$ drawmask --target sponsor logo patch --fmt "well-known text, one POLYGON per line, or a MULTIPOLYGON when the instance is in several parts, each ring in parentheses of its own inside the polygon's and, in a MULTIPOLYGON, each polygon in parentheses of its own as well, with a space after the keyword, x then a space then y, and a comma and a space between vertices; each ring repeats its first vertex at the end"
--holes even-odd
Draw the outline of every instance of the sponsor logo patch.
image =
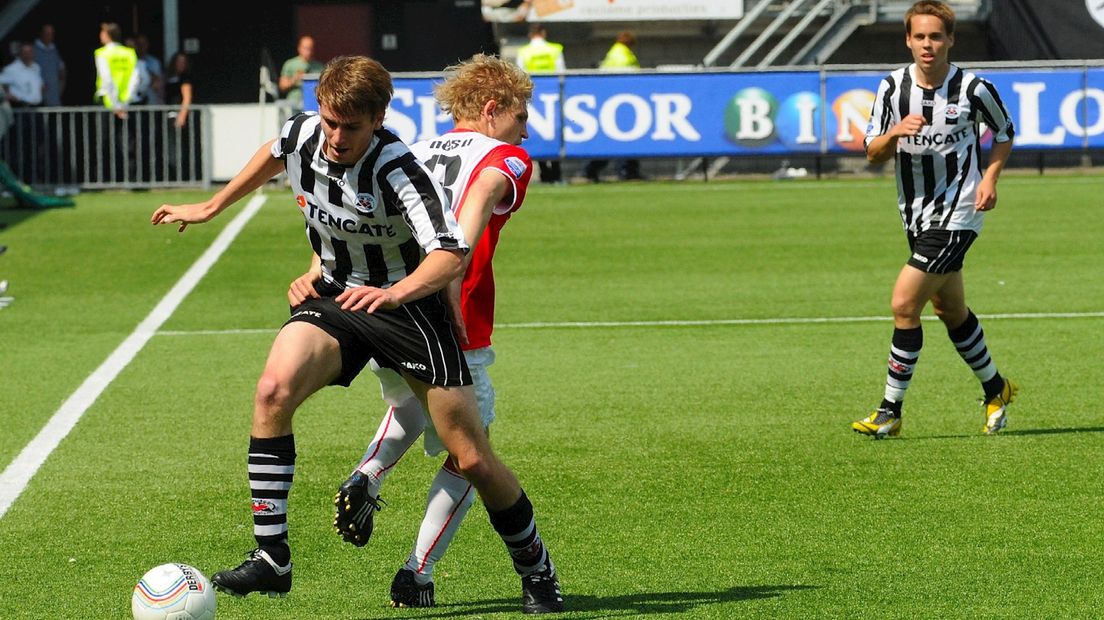
POLYGON ((913 259, 925 264, 929 263, 929 259, 915 252, 912 256, 913 259))
POLYGON ((400 363, 403 367, 411 370, 426 371, 427 367, 423 364, 420 363, 406 362, 405 361, 400 363))
POLYGON ((298 195, 296 198, 297 203, 300 208, 304 208, 307 206, 307 202, 306 197, 302 195, 298 195))
POLYGON ((895 359, 891 357, 888 361, 888 365, 892 371, 898 374, 906 374, 909 372, 909 368, 895 359))
POLYGON ((376 204, 375 197, 369 193, 357 193, 355 207, 360 212, 366 214, 371 213, 376 210, 377 205, 376 204))
POLYGON ((252 510, 253 514, 274 514, 276 510, 276 504, 270 500, 264 499, 254 499, 252 502, 252 510))
POLYGON ((520 179, 523 175, 526 169, 526 165, 520 158, 511 156, 506 158, 504 162, 509 171, 515 178, 520 179))

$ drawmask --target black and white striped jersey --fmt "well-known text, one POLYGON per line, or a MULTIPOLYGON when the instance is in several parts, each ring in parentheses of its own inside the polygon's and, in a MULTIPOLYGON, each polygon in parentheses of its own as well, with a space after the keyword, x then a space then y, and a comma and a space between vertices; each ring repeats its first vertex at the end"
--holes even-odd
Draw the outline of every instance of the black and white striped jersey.
POLYGON ((438 249, 469 249, 442 187, 394 134, 384 128, 376 131, 366 153, 355 165, 348 167, 329 161, 322 154, 323 136, 320 117, 315 113, 302 113, 288 120, 271 149, 272 156, 283 160, 298 205, 306 221, 306 232, 313 250, 321 259, 324 279, 346 288, 364 285, 386 288, 413 272, 427 252, 438 249))
POLYGON ((979 159, 981 145, 979 124, 984 123, 992 132, 996 142, 1007 142, 1014 137, 1013 123, 993 84, 952 64, 943 84, 933 89, 921 88, 915 81, 915 64, 896 70, 881 81, 873 106, 864 144, 868 146, 871 140, 886 133, 909 114, 922 114, 926 122, 918 136, 900 137, 897 144, 896 169, 900 211, 905 229, 914 234, 927 230, 969 230, 980 232, 984 214, 974 208, 975 192, 982 175, 979 159))

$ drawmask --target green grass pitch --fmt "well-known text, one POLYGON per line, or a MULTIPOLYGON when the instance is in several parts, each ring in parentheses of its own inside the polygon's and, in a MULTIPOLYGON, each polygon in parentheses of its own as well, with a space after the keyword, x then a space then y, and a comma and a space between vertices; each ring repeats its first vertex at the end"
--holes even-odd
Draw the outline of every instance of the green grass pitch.
MULTIPOLYGON (((494 378, 499 397, 493 444, 524 482, 559 570, 571 618, 1090 618, 1104 610, 1099 580, 1104 469, 1103 358, 1104 176, 1005 176, 998 204, 966 261, 966 287, 1001 371, 1023 385, 1005 434, 981 436, 980 388, 935 321, 925 322, 926 343, 909 396, 901 439, 875 442, 848 429, 880 399, 891 327, 888 304, 892 281, 907 255, 892 179, 783 182, 654 183, 532 188, 527 203, 505 229, 495 265, 499 291, 494 378), (819 318, 857 318, 849 322, 800 322, 819 318)), ((0 618, 128 618, 131 587, 149 567, 172 560, 192 564, 208 574, 237 564, 252 546, 245 459, 253 387, 276 329, 287 316, 285 286, 309 264, 301 220, 287 192, 269 190, 267 203, 166 323, 95 401, 0 520, 0 618)), ((159 203, 201 200, 196 192, 82 194, 75 209, 0 212, 0 243, 11 246, 0 265, 14 301, 0 311, 0 469, 6 467, 86 378, 129 336, 241 207, 183 234, 147 223, 159 203)), ((219 596, 219 618, 493 618, 519 613, 519 584, 483 510, 477 505, 437 572, 437 609, 389 609, 386 588, 409 550, 436 462, 413 450, 387 481, 372 543, 361 550, 342 543, 332 529, 332 496, 368 442, 384 409, 370 373, 348 389, 326 388, 296 414, 297 468, 290 513, 296 584, 287 600, 219 596)))

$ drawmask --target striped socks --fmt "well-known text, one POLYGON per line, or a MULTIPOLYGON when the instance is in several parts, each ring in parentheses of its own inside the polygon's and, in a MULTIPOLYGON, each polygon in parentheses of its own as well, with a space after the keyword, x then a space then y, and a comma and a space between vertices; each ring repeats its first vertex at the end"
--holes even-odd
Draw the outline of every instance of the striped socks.
POLYGON ((987 400, 1000 393, 1004 385, 1004 380, 999 373, 988 351, 985 338, 984 332, 976 316, 972 311, 968 311, 968 316, 963 324, 953 329, 948 329, 948 336, 954 344, 960 356, 982 383, 987 400))
POLYGON ((550 558, 537 531, 533 514, 533 507, 523 490, 515 505, 501 511, 488 511, 491 523, 506 545, 512 558, 516 572, 523 577, 537 572, 551 564, 550 558))
POLYGON ((882 407, 889 409, 900 415, 901 411, 901 406, 905 393, 909 386, 923 343, 923 334, 922 327, 906 329, 894 328, 891 348, 887 363, 888 367, 884 397, 882 407))
POLYGON ((248 471, 252 500, 252 510, 254 525, 254 534, 259 548, 267 552, 275 563, 285 567, 290 561, 290 550, 288 539, 287 501, 293 478, 296 454, 293 434, 280 437, 270 438, 251 437, 248 458, 248 471))

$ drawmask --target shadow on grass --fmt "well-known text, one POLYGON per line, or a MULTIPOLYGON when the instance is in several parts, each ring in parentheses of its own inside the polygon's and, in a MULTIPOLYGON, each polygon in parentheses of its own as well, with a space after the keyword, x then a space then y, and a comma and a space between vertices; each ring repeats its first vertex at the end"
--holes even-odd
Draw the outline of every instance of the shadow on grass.
MULTIPOLYGON (((1104 432, 1104 427, 1098 426, 1088 427, 1053 428, 1004 430, 998 436, 1017 436, 1050 435, 1087 433, 1095 433, 1104 432)), ((912 441, 958 439, 976 439, 985 438, 985 434, 979 433, 948 435, 904 437, 891 438, 891 441, 912 441)))
MULTIPOLYGON (((575 618, 605 618, 657 614, 692 614, 701 607, 726 603, 780 597, 788 592, 815 589, 820 586, 802 585, 765 585, 761 586, 737 586, 718 592, 676 592, 642 593, 605 597, 580 594, 567 594, 565 600, 568 616, 575 618)), ((447 604, 408 617, 415 618, 455 618, 497 613, 518 613, 520 609, 520 598, 481 600, 470 604, 447 604)), ((361 617, 361 620, 394 620, 398 617, 393 612, 382 616, 361 617)))

